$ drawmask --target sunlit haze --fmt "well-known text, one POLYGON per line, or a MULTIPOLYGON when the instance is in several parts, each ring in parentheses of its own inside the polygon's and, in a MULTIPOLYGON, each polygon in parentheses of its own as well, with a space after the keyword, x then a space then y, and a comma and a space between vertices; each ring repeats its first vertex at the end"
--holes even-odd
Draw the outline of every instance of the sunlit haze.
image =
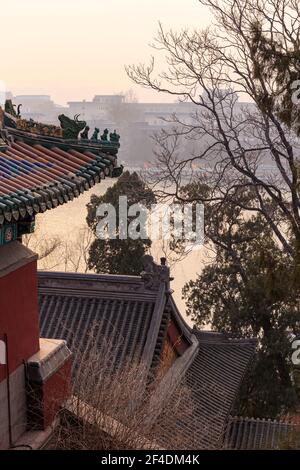
POLYGON ((158 20, 167 28, 178 29, 185 26, 201 28, 207 26, 209 19, 209 11, 199 4, 198 0, 111 0, 107 2, 96 0, 54 0, 50 1, 30 0, 11 0, 1 7, 1 74, 0 79, 6 83, 7 89, 16 94, 49 94, 57 103, 64 104, 69 100, 91 99, 95 94, 110 94, 123 92, 131 88, 136 92, 140 101, 164 101, 168 98, 132 85, 124 69, 124 65, 147 61, 152 52, 149 46, 157 30, 158 20))

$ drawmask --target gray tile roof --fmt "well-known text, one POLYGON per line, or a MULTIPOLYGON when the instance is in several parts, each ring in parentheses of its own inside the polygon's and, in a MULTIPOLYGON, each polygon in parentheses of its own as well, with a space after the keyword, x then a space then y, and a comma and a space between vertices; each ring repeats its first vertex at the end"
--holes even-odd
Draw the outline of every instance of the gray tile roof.
POLYGON ((225 449, 244 450, 270 450, 287 448, 289 443, 289 449, 294 441, 295 444, 295 449, 300 447, 300 424, 294 424, 288 420, 284 421, 280 421, 268 419, 261 419, 234 417, 230 417, 229 424, 226 431, 225 444, 225 449))
POLYGON ((193 331, 199 341, 199 349, 197 355, 186 373, 186 383, 192 389, 194 417, 192 423, 183 424, 183 440, 185 448, 193 447, 193 442, 197 448, 215 448, 222 445, 227 420, 243 377, 255 348, 255 342, 244 340, 231 340, 217 333, 193 331), (215 341, 212 336, 216 336, 215 341))
MULTIPOLYGON (((215 448, 222 445, 226 424, 240 385, 255 348, 255 341, 231 339, 225 334, 192 329, 186 324, 176 307, 167 285, 161 283, 161 287, 151 288, 151 283, 144 281, 143 277, 125 276, 91 275, 39 272, 39 292, 41 336, 65 339, 71 348, 78 345, 83 349, 88 345, 90 331, 94 322, 98 325, 99 348, 103 347, 102 337, 108 338, 116 344, 114 363, 121 365, 123 360, 136 358, 141 359, 151 367, 155 367, 159 361, 170 318, 176 323, 191 346, 172 366, 180 379, 192 389, 193 416, 186 422, 178 424, 178 430, 182 435, 182 449, 215 448)), ((166 447, 168 439, 175 430, 166 430, 166 447)))
MULTIPOLYGON (((182 436, 182 449, 214 449, 222 447, 227 424, 232 408, 237 396, 241 383, 254 354, 256 346, 256 340, 250 339, 234 339, 227 335, 219 332, 200 330, 195 327, 191 331, 196 339, 198 346, 197 351, 193 358, 187 365, 182 382, 188 386, 192 393, 191 400, 193 411, 192 415, 186 423, 179 422, 177 430, 173 429, 170 435, 166 430, 166 438, 172 437, 172 433, 180 432, 182 436)), ((184 322, 173 300, 170 299, 174 317, 178 321, 184 322)))
POLYGON ((40 331, 42 337, 63 339, 67 341, 69 347, 74 350, 83 352, 91 339, 91 334, 93 330, 93 340, 97 341, 100 351, 105 345, 103 338, 108 338, 115 345, 115 363, 119 364, 124 360, 131 360, 135 357, 140 358, 143 354, 155 308, 156 297, 151 291, 146 293, 140 278, 115 276, 73 275, 62 273, 47 273, 39 272, 40 331))

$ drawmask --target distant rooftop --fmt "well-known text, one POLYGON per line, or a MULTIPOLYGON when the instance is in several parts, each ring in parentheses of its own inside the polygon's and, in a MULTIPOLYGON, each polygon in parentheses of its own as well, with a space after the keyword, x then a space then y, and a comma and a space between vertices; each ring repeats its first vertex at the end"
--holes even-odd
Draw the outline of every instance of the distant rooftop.
POLYGON ((119 100, 123 101, 124 99, 124 95, 95 95, 93 99, 93 101, 101 101, 101 102, 105 101, 109 101, 113 100, 115 101, 119 100))
POLYGON ((44 100, 51 101, 51 99, 50 95, 19 95, 15 96, 15 101, 18 100, 44 100))

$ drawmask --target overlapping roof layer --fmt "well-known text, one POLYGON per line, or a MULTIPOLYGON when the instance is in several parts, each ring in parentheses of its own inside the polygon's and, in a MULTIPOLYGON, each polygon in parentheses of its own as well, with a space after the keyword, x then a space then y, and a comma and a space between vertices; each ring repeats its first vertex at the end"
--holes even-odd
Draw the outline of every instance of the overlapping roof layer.
MULTIPOLYGON (((96 323, 96 340, 100 351, 109 344, 113 354, 112 364, 119 366, 125 361, 142 360, 152 371, 162 359, 163 346, 170 321, 176 322, 181 332, 181 339, 185 338, 190 346, 186 350, 172 365, 172 377, 178 376, 191 391, 193 413, 185 422, 178 422, 176 429, 166 429, 163 445, 166 449, 174 433, 181 436, 182 449, 213 449, 221 447, 228 418, 244 375, 255 350, 255 341, 232 339, 223 334, 192 329, 186 324, 177 309, 170 292, 163 284, 155 289, 149 288, 140 276, 88 275, 80 274, 39 272, 39 292, 41 336, 65 339, 74 351, 84 351, 89 345, 91 331, 96 323)), ((75 362, 82 357, 75 354, 75 362)))
POLYGON ((94 147, 90 148, 66 143, 60 144, 54 141, 36 138, 30 139, 15 136, 4 145, 0 146, 0 226, 6 222, 13 222, 34 214, 54 208, 71 200, 90 188, 106 176, 117 176, 121 173, 117 169, 117 158, 94 147))

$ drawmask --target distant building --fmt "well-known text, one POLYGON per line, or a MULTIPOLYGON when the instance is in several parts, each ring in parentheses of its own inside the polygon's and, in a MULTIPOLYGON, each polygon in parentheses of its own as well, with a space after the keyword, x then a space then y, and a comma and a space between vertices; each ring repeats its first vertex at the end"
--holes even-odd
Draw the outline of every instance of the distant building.
MULTIPOLYGON (((174 115, 180 123, 189 125, 195 123, 195 116, 199 109, 196 104, 189 102, 157 103, 147 103, 127 102, 124 95, 120 94, 114 95, 99 95, 94 96, 93 100, 69 101, 65 107, 61 107, 54 103, 49 95, 18 95, 14 97, 9 96, 16 105, 22 104, 21 113, 24 118, 31 118, 37 121, 53 124, 57 124, 57 115, 63 113, 71 118, 78 114, 80 119, 86 121, 92 134, 95 128, 112 130, 117 129, 122 136, 122 150, 121 159, 129 163, 141 167, 153 160, 153 151, 154 143, 152 137, 155 132, 173 125, 174 115)), ((196 147, 201 145, 201 140, 186 142, 185 153, 196 151, 196 147)), ((248 103, 238 102, 236 106, 236 112, 241 112, 244 107, 254 106, 248 103)), ((248 136, 244 138, 250 141, 254 137, 248 136)))
POLYGON ((124 95, 95 95, 93 102, 100 103, 98 104, 106 106, 113 105, 119 105, 123 103, 124 103, 125 98, 124 95))
POLYGON ((169 124, 165 121, 168 121, 175 113, 178 119, 186 123, 190 123, 192 120, 192 116, 195 111, 196 107, 193 103, 179 102, 177 103, 138 103, 137 106, 141 114, 144 118, 144 122, 148 124, 150 127, 155 128, 164 126, 169 124))
POLYGON ((22 105, 21 110, 23 117, 28 119, 31 118, 38 121, 45 122, 52 122, 57 116, 57 106, 54 102, 49 95, 17 95, 12 98, 14 103, 22 105))
POLYGON ((117 107, 122 105, 124 101, 124 96, 120 95, 96 95, 92 101, 88 101, 84 100, 80 101, 69 101, 67 111, 68 115, 72 115, 79 114, 81 118, 87 120, 89 123, 94 122, 100 124, 100 122, 106 122, 111 121, 111 113, 113 108, 117 107))

